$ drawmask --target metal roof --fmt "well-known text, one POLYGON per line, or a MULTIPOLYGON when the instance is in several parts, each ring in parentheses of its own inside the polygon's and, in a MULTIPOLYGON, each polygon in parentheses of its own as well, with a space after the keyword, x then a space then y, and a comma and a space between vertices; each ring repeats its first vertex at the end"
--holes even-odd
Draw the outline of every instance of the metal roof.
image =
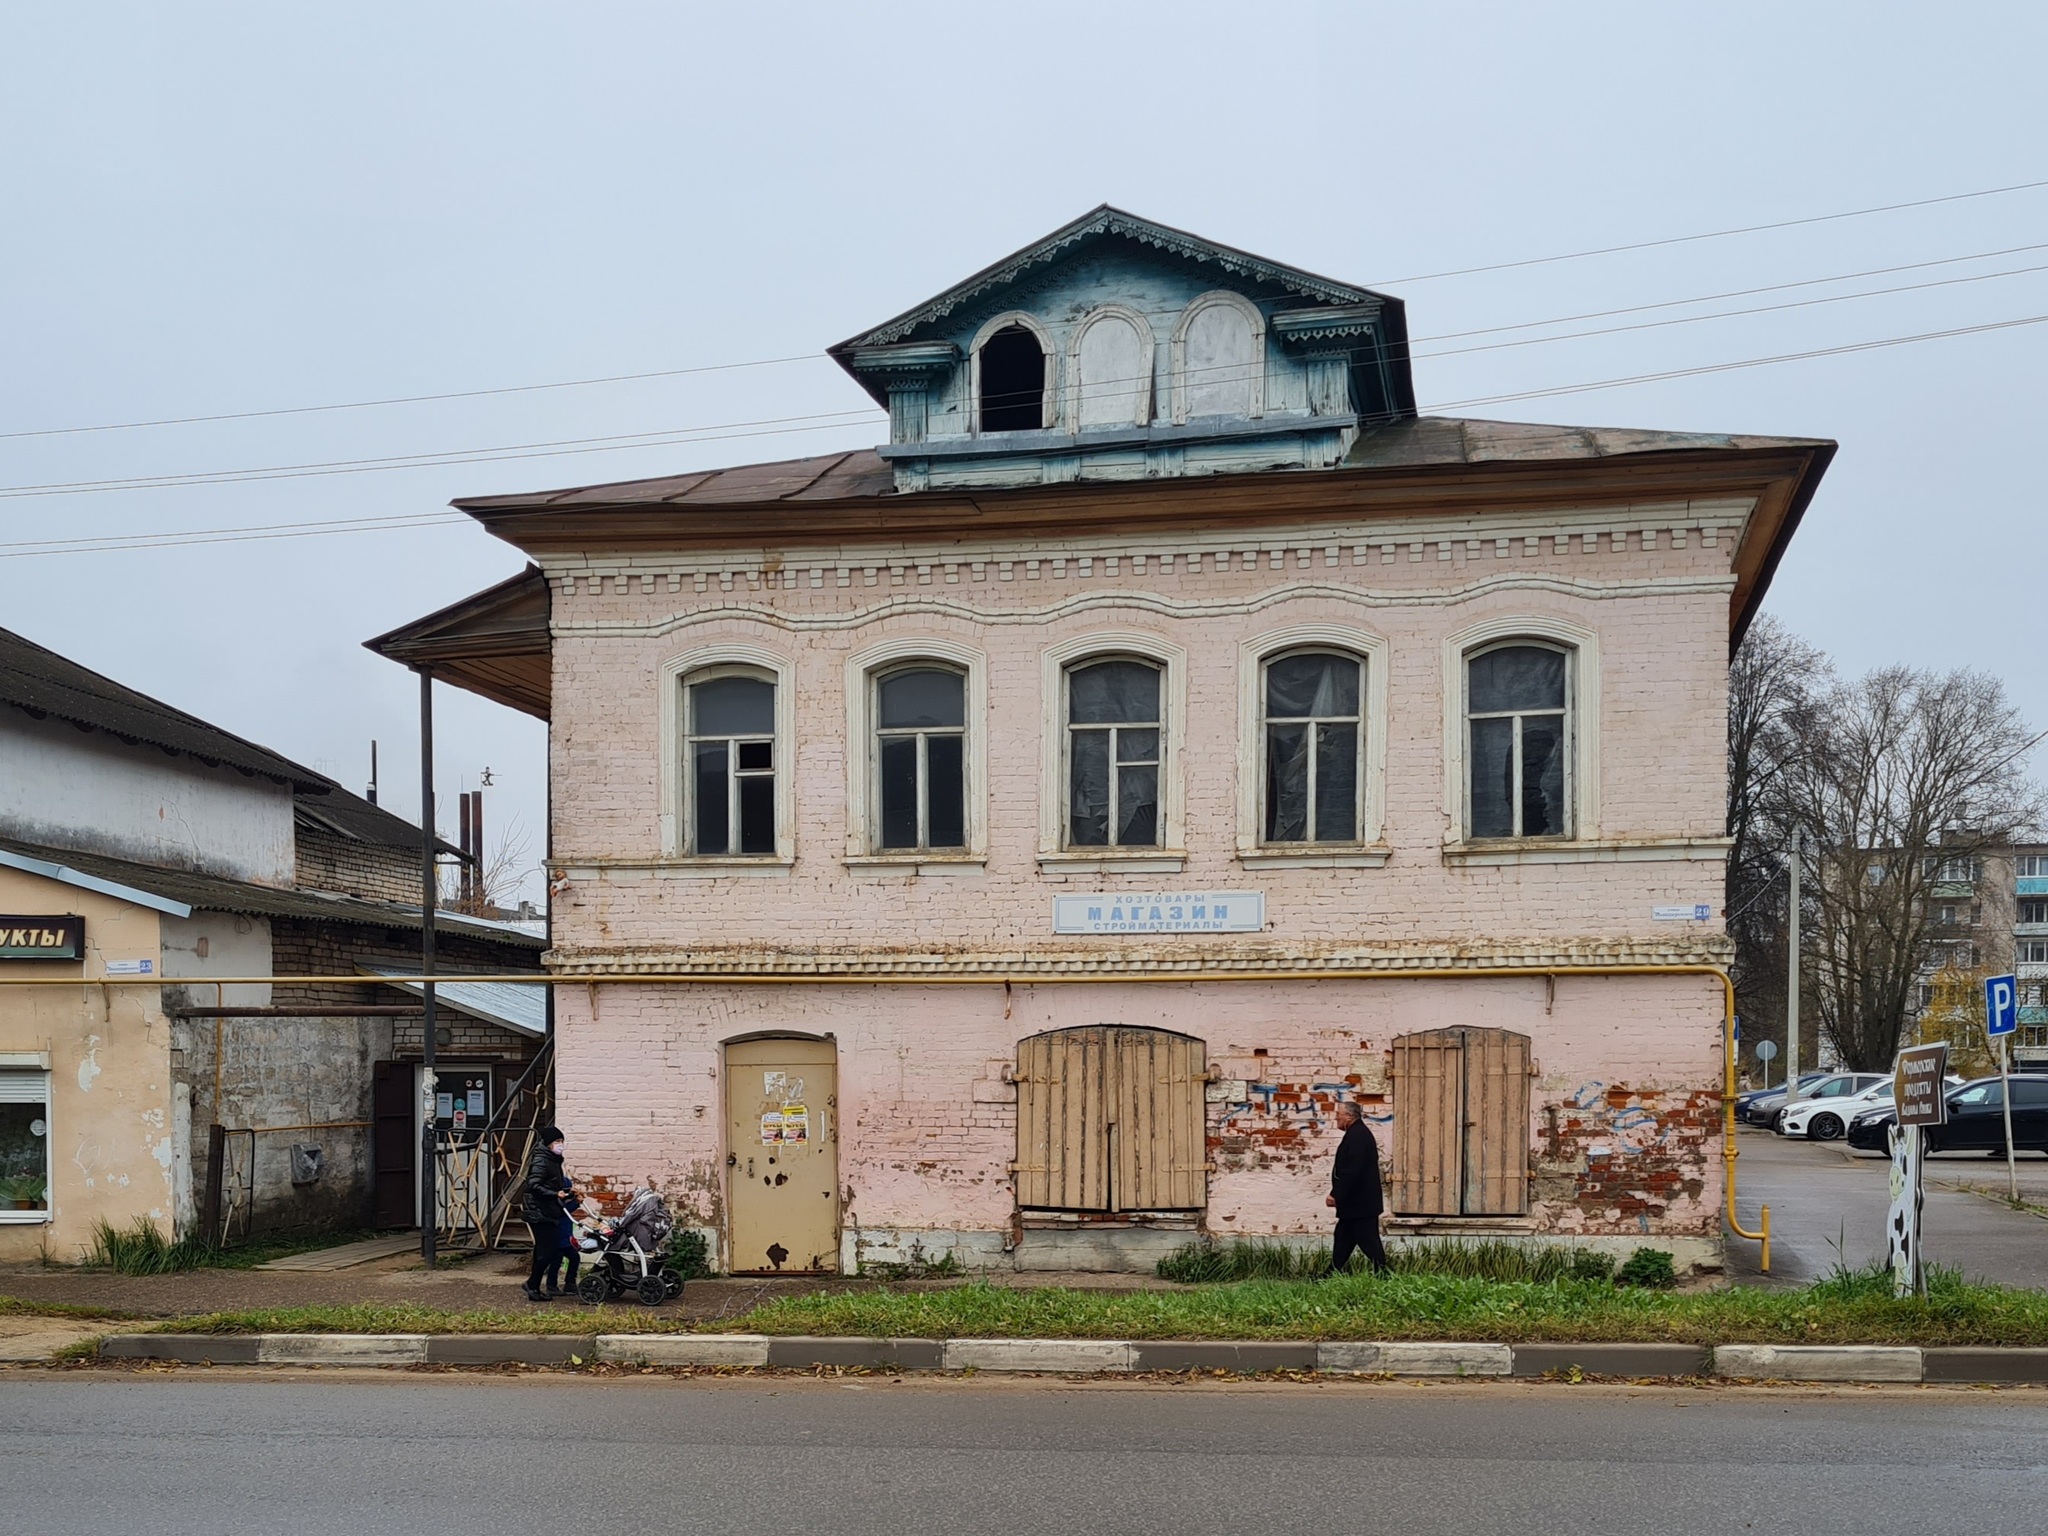
POLYGON ((148 744, 168 752, 190 756, 209 766, 225 766, 253 776, 259 775, 318 795, 331 787, 330 780, 267 749, 93 671, 11 631, 0 629, 0 701, 16 706, 37 719, 56 717, 88 730, 101 730, 131 744, 148 744))
MULTIPOLYGON (((537 983, 464 981, 435 983, 435 999, 476 1017, 537 1039, 546 1036, 546 986, 537 983)), ((416 970, 368 964, 357 966, 360 974, 393 977, 419 974, 416 970)), ((423 983, 396 981, 391 984, 416 995, 424 995, 423 983)))
MULTIPOLYGON (((258 885, 95 854, 0 839, 0 849, 30 860, 41 861, 191 908, 259 916, 305 919, 362 926, 420 930, 422 922, 420 908, 330 893, 258 885)), ((500 923, 469 920, 457 914, 438 912, 436 918, 437 931, 476 938, 537 954, 546 948, 545 940, 500 923)))

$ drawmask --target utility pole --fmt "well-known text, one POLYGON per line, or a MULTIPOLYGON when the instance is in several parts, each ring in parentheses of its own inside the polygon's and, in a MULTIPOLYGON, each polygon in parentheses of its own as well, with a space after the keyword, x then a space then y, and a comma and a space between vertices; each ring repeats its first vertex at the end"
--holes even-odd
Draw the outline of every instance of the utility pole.
POLYGON ((422 900, 421 963, 423 1009, 422 1036, 424 1113, 421 1141, 421 1257, 430 1270, 436 1262, 437 1210, 436 1170, 438 1086, 436 1070, 436 993, 432 977, 435 969, 437 882, 435 821, 432 686, 431 671, 419 668, 421 748, 422 900))
POLYGON ((1799 1034, 1801 881, 1803 853, 1803 829, 1793 832, 1789 871, 1787 1006, 1785 1097, 1785 1107, 1788 1111, 1798 1100, 1800 1084, 1800 1038, 1799 1034))

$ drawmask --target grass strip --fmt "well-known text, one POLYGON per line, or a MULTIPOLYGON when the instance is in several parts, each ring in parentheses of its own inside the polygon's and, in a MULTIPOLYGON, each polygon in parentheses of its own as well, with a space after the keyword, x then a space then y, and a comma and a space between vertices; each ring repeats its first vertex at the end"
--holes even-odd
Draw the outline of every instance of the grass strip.
POLYGON ((213 1314, 158 1325, 168 1332, 537 1333, 750 1332, 780 1335, 1163 1339, 1438 1340, 1502 1342, 1631 1342, 2048 1346, 2048 1294, 1966 1282, 1952 1274, 1936 1274, 1924 1299, 1894 1300, 1881 1270, 1841 1275, 1798 1290, 1733 1289, 1685 1293, 1624 1288, 1593 1281, 1502 1282, 1443 1275, 1344 1276, 1320 1282, 1251 1281, 1167 1291, 1117 1292, 993 1286, 977 1282, 948 1288, 819 1293, 778 1299, 735 1318, 693 1322, 675 1311, 573 1307, 464 1313, 395 1305, 328 1306, 213 1314))
POLYGON ((132 1320, 144 1315, 127 1311, 55 1301, 44 1301, 0 1295, 0 1316, 32 1316, 88 1320, 132 1320))

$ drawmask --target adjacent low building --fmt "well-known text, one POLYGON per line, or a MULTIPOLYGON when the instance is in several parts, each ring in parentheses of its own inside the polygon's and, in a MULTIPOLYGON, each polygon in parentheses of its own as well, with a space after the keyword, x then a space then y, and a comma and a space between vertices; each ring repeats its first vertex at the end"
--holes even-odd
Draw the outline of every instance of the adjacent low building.
MULTIPOLYGON (((0 1259, 79 1256, 99 1223, 151 1222, 173 1237, 197 1232, 209 1207, 228 1230, 415 1224, 422 1043, 414 996, 398 987, 292 985, 290 977, 418 973, 420 830, 315 771, 0 630, 0 1259)), ((489 1111, 533 1059, 547 1032, 542 988, 444 988, 442 1088, 489 1111)), ((450 916, 439 939, 443 966, 483 973, 530 970, 545 942, 537 930, 450 916)))
POLYGON ((1401 301, 1103 208, 830 352, 890 415, 890 441, 873 450, 457 503, 535 562, 528 574, 372 643, 374 649, 550 721, 552 917, 557 999, 560 1107, 581 1171, 601 1187, 656 1181, 731 1271, 829 1271, 952 1253, 971 1265, 1128 1267, 1200 1234, 1320 1241, 1335 1102, 1361 1100, 1385 1150, 1396 1233, 1667 1247, 1689 1266, 1719 1261, 1726 663, 1834 449, 1816 440, 1560 427, 1417 416, 1401 301))

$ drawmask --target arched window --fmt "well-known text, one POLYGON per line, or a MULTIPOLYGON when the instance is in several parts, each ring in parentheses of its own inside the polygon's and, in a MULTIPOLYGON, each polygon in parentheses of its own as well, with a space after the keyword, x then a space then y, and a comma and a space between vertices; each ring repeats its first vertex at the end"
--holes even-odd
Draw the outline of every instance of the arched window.
POLYGON ((1572 653, 1560 646, 1513 640, 1469 654, 1465 664, 1465 756, 1467 768, 1466 827, 1469 838, 1566 838, 1572 836, 1572 653))
POLYGON ((1161 776, 1162 668, 1149 661, 1119 658, 1087 660, 1065 669, 1068 803, 1066 844, 1070 847, 1158 847, 1161 841, 1160 788, 1161 776))
POLYGON ((885 851, 960 850, 967 846, 965 774, 966 680, 959 670, 927 664, 916 664, 878 674, 874 680, 874 766, 876 843, 885 851))
POLYGON ((1262 839, 1267 844, 1350 843, 1359 840, 1364 783, 1364 663, 1357 656, 1327 651, 1300 651, 1270 658, 1263 668, 1264 768, 1262 839))
POLYGON ((989 335, 978 350, 979 428, 983 433, 1038 430, 1045 427, 1047 355, 1039 336, 1022 323, 1011 323, 989 335))
POLYGON ((1264 415, 1264 320, 1255 306, 1235 293, 1219 292, 1200 296, 1184 310, 1174 335, 1175 420, 1181 423, 1205 417, 1249 418, 1264 415))
POLYGON ((1083 321, 1074 339, 1069 377, 1070 429, 1082 430, 1141 425, 1151 421, 1154 347, 1151 329, 1141 314, 1116 306, 1097 310, 1083 321))
POLYGON ((694 856, 774 855, 777 850, 777 762, 775 682, 753 669, 728 667, 696 674, 685 682, 685 759, 687 851, 694 856))

